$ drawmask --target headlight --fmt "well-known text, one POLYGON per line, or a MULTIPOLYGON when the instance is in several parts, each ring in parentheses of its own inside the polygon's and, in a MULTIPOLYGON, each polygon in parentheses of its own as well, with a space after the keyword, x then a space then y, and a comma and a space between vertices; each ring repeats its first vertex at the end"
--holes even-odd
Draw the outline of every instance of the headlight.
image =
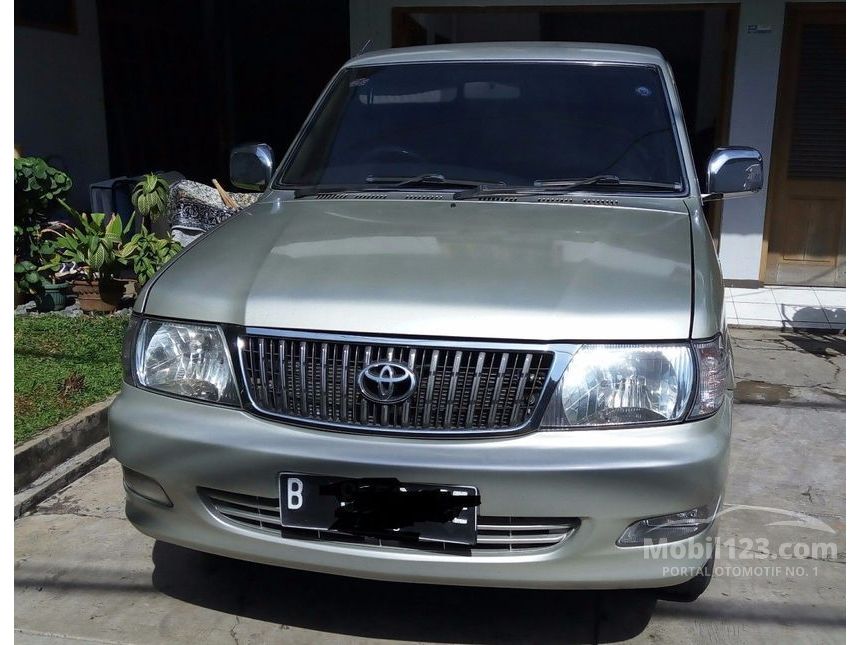
POLYGON ((730 367, 726 339, 719 335, 706 341, 695 341, 691 344, 620 345, 599 344, 582 346, 573 356, 560 381, 543 417, 541 427, 546 430, 657 424, 681 420, 689 406, 688 419, 699 419, 713 414, 720 409, 725 397, 730 367))
POLYGON ((684 415, 691 397, 695 378, 693 357, 689 344, 663 344, 659 345, 584 345, 573 356, 559 384, 542 421, 543 429, 563 429, 579 426, 612 426, 634 424, 650 424, 677 421, 684 415))
POLYGON ((223 335, 219 326, 144 319, 135 320, 129 332, 126 363, 131 368, 129 376, 141 387, 178 396, 225 404, 237 405, 239 401, 231 363, 223 335))

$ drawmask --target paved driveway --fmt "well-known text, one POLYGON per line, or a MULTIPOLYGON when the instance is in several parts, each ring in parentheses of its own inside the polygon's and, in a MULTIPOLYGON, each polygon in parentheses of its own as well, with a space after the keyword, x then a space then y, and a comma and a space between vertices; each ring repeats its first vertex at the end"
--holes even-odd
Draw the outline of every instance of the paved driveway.
POLYGON ((845 642, 845 495, 844 338, 736 329, 734 336, 738 384, 730 481, 724 500, 730 510, 721 519, 721 548, 713 584, 695 604, 659 602, 650 592, 548 592, 459 588, 380 583, 293 571, 218 558, 153 541, 137 532, 124 520, 121 475, 117 462, 106 463, 15 523, 15 622, 17 643, 358 643, 402 641, 493 643, 611 642, 688 643, 845 642), (769 557, 783 548, 783 557, 769 557))

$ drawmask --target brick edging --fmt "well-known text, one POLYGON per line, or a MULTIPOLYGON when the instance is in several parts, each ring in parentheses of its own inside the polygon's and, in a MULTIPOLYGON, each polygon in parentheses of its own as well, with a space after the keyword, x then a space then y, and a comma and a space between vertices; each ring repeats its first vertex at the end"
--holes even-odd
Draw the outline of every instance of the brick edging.
POLYGON ((107 410, 115 395, 90 406, 14 449, 14 492, 20 491, 54 468, 108 436, 107 410))

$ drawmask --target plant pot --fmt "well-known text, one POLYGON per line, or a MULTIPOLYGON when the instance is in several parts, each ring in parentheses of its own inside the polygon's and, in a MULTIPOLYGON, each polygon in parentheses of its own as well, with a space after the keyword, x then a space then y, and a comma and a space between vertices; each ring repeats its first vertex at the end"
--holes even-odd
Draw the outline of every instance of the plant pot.
POLYGON ((76 297, 82 312, 96 312, 109 313, 115 311, 123 296, 125 286, 124 282, 110 278, 102 280, 76 280, 72 282, 72 292, 76 297))
POLYGON ((46 284, 43 292, 34 296, 37 311, 42 312, 59 311, 65 308, 67 299, 68 283, 46 284))

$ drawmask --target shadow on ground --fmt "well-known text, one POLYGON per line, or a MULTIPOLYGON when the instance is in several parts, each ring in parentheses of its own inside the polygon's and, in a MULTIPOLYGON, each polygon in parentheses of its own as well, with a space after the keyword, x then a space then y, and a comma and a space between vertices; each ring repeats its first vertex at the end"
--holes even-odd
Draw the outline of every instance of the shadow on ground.
POLYGON ((830 334, 789 332, 782 335, 784 341, 796 348, 814 355, 821 356, 846 355, 846 336, 843 334, 830 334))
POLYGON ((534 591, 384 583, 284 569, 205 554, 157 541, 153 553, 153 585, 161 592, 182 601, 247 618, 290 626, 357 637, 444 642, 495 643, 553 642, 574 643, 614 642, 635 637, 647 627, 657 603, 652 591, 534 591))

